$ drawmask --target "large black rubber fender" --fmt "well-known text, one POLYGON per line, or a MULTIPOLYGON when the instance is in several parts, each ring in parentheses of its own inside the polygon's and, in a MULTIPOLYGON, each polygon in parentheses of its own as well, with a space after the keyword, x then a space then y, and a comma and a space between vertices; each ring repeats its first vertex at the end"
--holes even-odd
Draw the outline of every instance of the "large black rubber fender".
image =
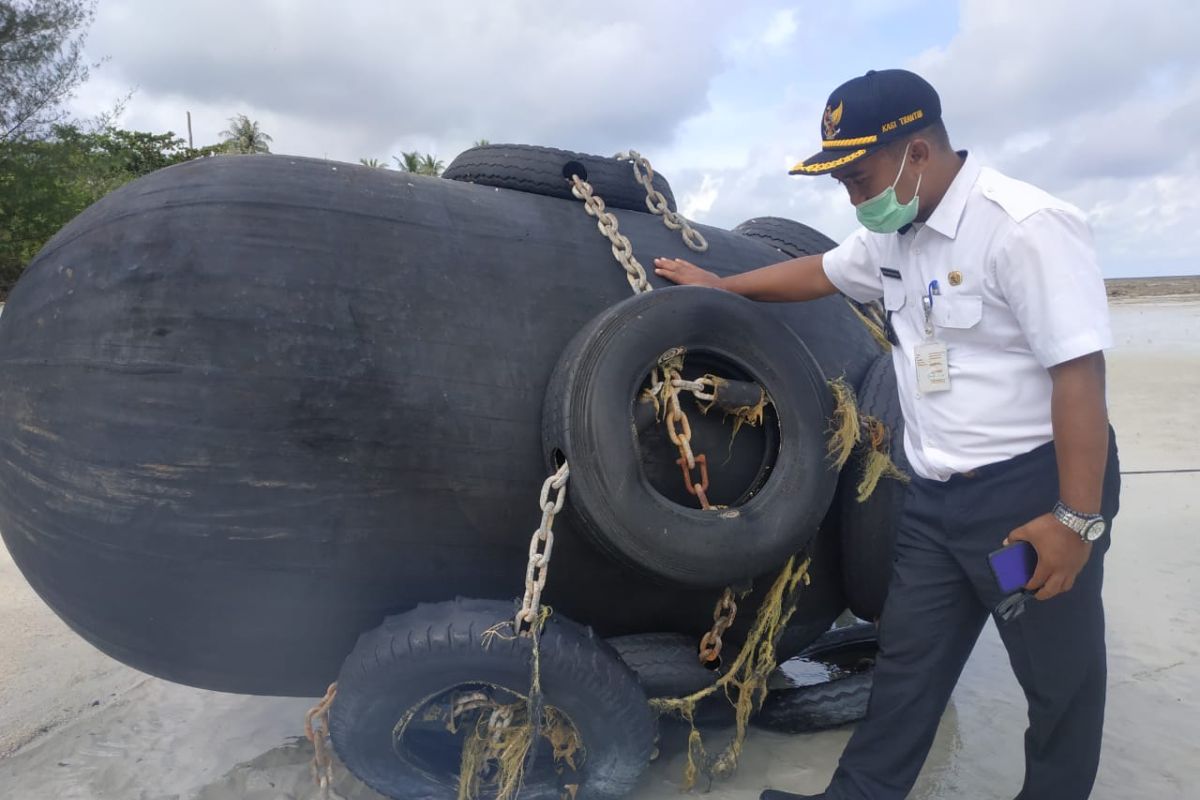
MULTIPOLYGON (((632 162, 624 160, 532 145, 490 144, 475 147, 465 151, 455 158, 442 174, 444 178, 475 183, 480 185, 515 190, 580 202, 572 194, 571 175, 577 175, 588 183, 609 208, 647 211, 647 191, 635 178, 632 162)), ((669 209, 676 210, 675 198, 667 179, 656 171, 651 185, 666 198, 669 209)))
MULTIPOLYGON (((30 586, 75 630, 117 660, 170 680, 222 691, 311 696, 322 694, 359 635, 395 613, 462 595, 508 600, 521 592, 543 480, 542 408, 549 377, 567 342, 599 312, 630 295, 627 281, 592 219, 573 201, 320 160, 266 155, 207 158, 167 168, 118 189, 65 226, 33 261, 9 297, 0 332, 0 533, 30 586)), ((545 598, 556 610, 609 636, 656 631, 702 632, 711 621, 714 592, 660 585, 612 562, 561 518, 545 598)), ((843 301, 829 298, 809 304, 760 306, 795 331, 827 375, 865 375, 877 347, 843 301)), ((771 263, 778 253, 766 244, 702 225, 710 250, 695 255, 655 215, 616 210, 639 258, 686 257, 721 274, 771 263)))
MULTIPOLYGON (((568 513, 599 548, 628 566, 685 585, 716 588, 766 572, 809 544, 832 498, 838 474, 814 454, 822 451, 833 407, 830 392, 802 340, 777 319, 763 315, 755 303, 730 293, 681 285, 634 296, 606 310, 585 326, 566 348, 548 385, 544 419, 544 444, 548 469, 564 458, 571 464, 568 513), (761 425, 770 427, 770 452, 764 453, 750 482, 735 484, 723 498, 718 485, 709 488, 709 500, 722 507, 703 511, 695 501, 674 502, 655 488, 645 473, 642 440, 631 420, 651 369, 663 354, 681 349, 687 358, 711 358, 716 373, 757 383, 772 401, 761 425)), ((721 472, 724 448, 718 447, 706 472, 721 472)), ((672 486, 684 482, 678 468, 668 471, 672 486)))
MULTIPOLYGON (((840 475, 836 505, 839 510, 842 542, 842 569, 849 608, 862 619, 877 620, 881 615, 892 573, 897 527, 907 493, 907 483, 886 475, 880 479, 873 492, 862 502, 858 501, 858 487, 866 467, 869 449, 866 442, 857 447, 840 475)), ((888 437, 887 446, 891 460, 902 473, 910 476, 911 468, 904 451, 904 424, 892 355, 886 352, 877 359, 857 392, 860 417, 872 417, 882 422, 888 437)))
MULTIPOLYGON (((477 714, 491 714, 496 706, 457 714, 464 700, 524 707, 530 694, 532 643, 528 636, 492 635, 486 632, 514 615, 513 604, 466 599, 430 605, 385 620, 380 627, 361 636, 339 674, 337 694, 330 711, 329 730, 334 747, 349 770, 375 790, 397 800, 457 799, 463 741, 474 729, 477 714)), ((636 677, 612 649, 589 630, 557 614, 548 619, 540 635, 539 664, 543 703, 576 736, 573 770, 565 759, 556 764, 549 743, 539 736, 533 769, 525 773, 521 796, 555 798, 567 793, 564 784, 575 784, 578 800, 617 800, 631 791, 650 760, 656 737, 657 723, 636 677)))

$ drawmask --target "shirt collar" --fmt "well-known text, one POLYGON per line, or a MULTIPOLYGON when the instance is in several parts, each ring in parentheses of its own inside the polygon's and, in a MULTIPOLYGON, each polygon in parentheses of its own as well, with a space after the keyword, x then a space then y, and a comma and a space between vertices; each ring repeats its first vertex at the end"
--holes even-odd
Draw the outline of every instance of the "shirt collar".
POLYGON ((926 222, 926 226, 951 239, 955 238, 958 227, 968 198, 981 170, 978 160, 969 157, 966 150, 957 152, 964 160, 957 174, 931 215, 926 222))

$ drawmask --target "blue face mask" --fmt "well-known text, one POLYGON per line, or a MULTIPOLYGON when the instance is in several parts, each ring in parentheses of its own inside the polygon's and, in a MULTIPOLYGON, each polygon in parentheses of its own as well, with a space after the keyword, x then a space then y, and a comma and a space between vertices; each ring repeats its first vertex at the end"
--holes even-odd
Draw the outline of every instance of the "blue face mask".
POLYGON ((856 206, 856 215, 860 223, 868 230, 879 233, 891 233, 914 221, 918 213, 919 198, 918 194, 922 177, 918 175, 918 182, 912 199, 906 204, 899 203, 896 197, 895 188, 902 174, 907 161, 908 146, 906 146, 900 169, 892 185, 879 194, 863 202, 856 206))

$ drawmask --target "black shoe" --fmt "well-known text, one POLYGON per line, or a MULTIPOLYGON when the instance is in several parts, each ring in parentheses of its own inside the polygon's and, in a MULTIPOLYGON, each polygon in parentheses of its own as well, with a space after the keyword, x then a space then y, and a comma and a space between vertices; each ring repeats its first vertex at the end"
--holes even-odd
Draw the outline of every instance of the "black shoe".
POLYGON ((799 794, 773 789, 766 789, 760 793, 760 800, 823 800, 825 797, 824 793, 814 795, 804 794, 799 794))

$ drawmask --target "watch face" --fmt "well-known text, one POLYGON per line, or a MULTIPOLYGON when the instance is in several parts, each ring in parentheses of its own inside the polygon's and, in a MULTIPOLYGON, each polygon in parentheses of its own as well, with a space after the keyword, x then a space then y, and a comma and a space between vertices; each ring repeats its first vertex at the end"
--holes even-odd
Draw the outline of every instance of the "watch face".
POLYGON ((1084 534, 1086 541, 1093 542, 1099 539, 1106 532, 1106 522, 1102 519, 1093 522, 1085 529, 1084 534))

